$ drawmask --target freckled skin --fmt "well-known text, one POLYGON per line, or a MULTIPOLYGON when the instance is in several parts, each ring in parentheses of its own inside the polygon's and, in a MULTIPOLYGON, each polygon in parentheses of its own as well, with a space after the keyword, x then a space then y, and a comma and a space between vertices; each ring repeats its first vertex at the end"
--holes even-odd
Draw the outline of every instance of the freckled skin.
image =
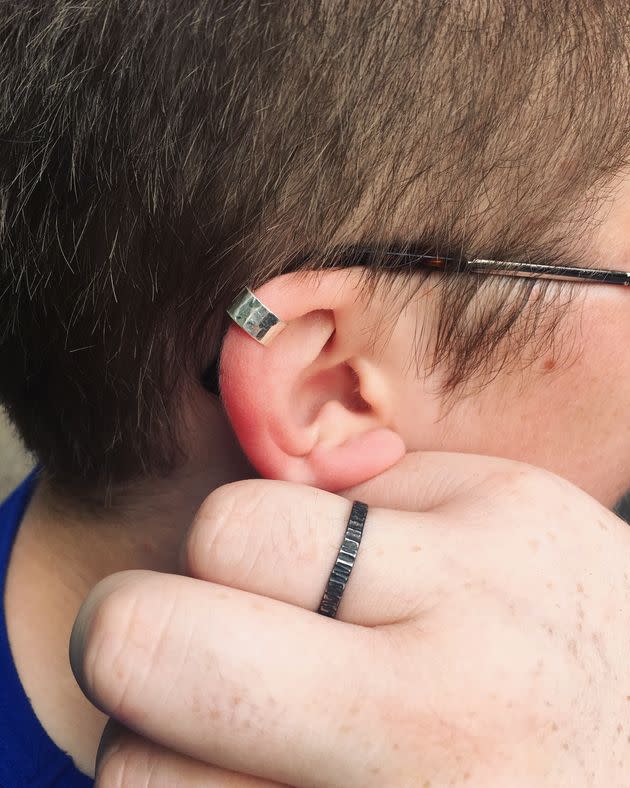
MULTIPOLYGON (((572 361, 560 358, 524 369, 517 367, 504 373, 480 391, 473 390, 449 403, 438 418, 425 419, 423 413, 434 413, 430 408, 418 411, 418 404, 428 397, 426 381, 415 382, 409 374, 392 387, 398 392, 396 408, 398 428, 410 450, 441 450, 470 452, 511 458, 545 468, 577 484, 607 506, 612 506, 630 486, 630 352, 621 352, 619 348, 630 348, 630 289, 604 287, 590 291, 568 310, 559 330, 574 347, 572 361)), ((409 322, 398 327, 404 336, 414 329, 409 322)))
MULTIPOLYGON (((435 450, 462 451, 511 458, 551 470, 586 490, 606 506, 612 506, 630 485, 630 288, 588 285, 576 287, 574 301, 566 311, 555 336, 555 351, 530 363, 506 368, 485 387, 469 386, 444 407, 436 405, 441 380, 428 370, 418 381, 409 369, 393 381, 392 389, 398 393, 394 410, 398 428, 409 450, 435 450)), ((591 265, 630 271, 630 176, 623 181, 613 199, 602 206, 599 226, 592 238, 582 241, 580 251, 591 265)), ((387 350, 398 353, 399 369, 408 350, 408 339, 416 330, 417 309, 404 314, 395 330, 387 350)), ((416 308, 424 308, 421 299, 416 308)))

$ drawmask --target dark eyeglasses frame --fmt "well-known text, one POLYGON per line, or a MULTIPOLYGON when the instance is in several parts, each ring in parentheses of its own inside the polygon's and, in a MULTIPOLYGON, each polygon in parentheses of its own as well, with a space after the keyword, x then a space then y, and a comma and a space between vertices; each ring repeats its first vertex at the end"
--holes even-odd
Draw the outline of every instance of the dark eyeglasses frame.
MULTIPOLYGON (((396 258, 397 265, 406 261, 411 266, 433 271, 516 277, 612 285, 630 286, 630 272, 607 269, 593 269, 569 266, 551 265, 482 259, 470 259, 438 256, 388 250, 383 254, 383 258, 396 258)), ((215 394, 219 392, 217 360, 204 373, 204 385, 215 394)))
POLYGON ((385 257, 395 257, 398 262, 405 261, 414 266, 436 271, 531 278, 551 280, 630 286, 630 272, 615 270, 585 268, 481 259, 463 259, 405 252, 386 251, 385 257))

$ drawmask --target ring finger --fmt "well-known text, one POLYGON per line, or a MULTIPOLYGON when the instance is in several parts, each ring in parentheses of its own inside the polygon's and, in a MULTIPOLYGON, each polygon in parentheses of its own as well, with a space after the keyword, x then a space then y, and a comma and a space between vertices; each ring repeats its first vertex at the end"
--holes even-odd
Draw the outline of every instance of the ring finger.
MULTIPOLYGON (((343 538, 352 504, 341 496, 296 484, 255 480, 226 486, 215 491, 202 506, 189 532, 184 549, 183 572, 193 577, 236 588, 314 611, 318 608, 343 538)), ((414 513, 374 508, 369 510, 358 554, 336 616, 346 622, 368 626, 390 624, 408 618, 442 584, 445 562, 440 559, 448 547, 448 529, 441 527, 438 515, 430 513, 414 513)))

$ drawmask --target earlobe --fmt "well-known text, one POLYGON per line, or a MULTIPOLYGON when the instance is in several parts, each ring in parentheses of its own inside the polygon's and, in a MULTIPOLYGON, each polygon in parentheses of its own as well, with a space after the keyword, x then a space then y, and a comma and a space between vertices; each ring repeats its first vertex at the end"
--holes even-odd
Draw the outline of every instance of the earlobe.
POLYGON ((404 441, 390 427, 388 389, 378 364, 365 358, 369 341, 362 319, 358 285, 360 272, 330 272, 312 274, 311 282, 305 274, 281 276, 257 291, 256 295, 286 323, 287 327, 265 348, 233 324, 229 329, 222 348, 220 371, 222 397, 225 409, 243 449, 256 469, 265 477, 299 482, 334 491, 358 484, 391 467, 405 454, 404 441))
POLYGON ((308 458, 308 466, 313 476, 312 485, 334 492, 357 485, 385 471, 401 459, 405 453, 405 445, 397 433, 387 428, 377 428, 362 433, 337 446, 316 445, 308 458))

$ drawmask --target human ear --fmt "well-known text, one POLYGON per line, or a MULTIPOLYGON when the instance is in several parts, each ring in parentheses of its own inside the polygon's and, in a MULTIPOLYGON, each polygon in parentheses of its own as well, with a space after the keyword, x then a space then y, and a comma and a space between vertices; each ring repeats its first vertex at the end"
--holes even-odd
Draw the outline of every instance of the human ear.
POLYGON ((224 340, 220 365, 220 386, 224 407, 242 447, 252 464, 265 477, 304 483, 333 491, 356 485, 393 466, 405 453, 405 443, 393 427, 391 381, 375 349, 372 332, 376 330, 378 304, 364 296, 361 286, 361 268, 340 271, 302 272, 280 276, 256 290, 256 296, 288 325, 265 347, 235 325, 231 325, 224 340))

